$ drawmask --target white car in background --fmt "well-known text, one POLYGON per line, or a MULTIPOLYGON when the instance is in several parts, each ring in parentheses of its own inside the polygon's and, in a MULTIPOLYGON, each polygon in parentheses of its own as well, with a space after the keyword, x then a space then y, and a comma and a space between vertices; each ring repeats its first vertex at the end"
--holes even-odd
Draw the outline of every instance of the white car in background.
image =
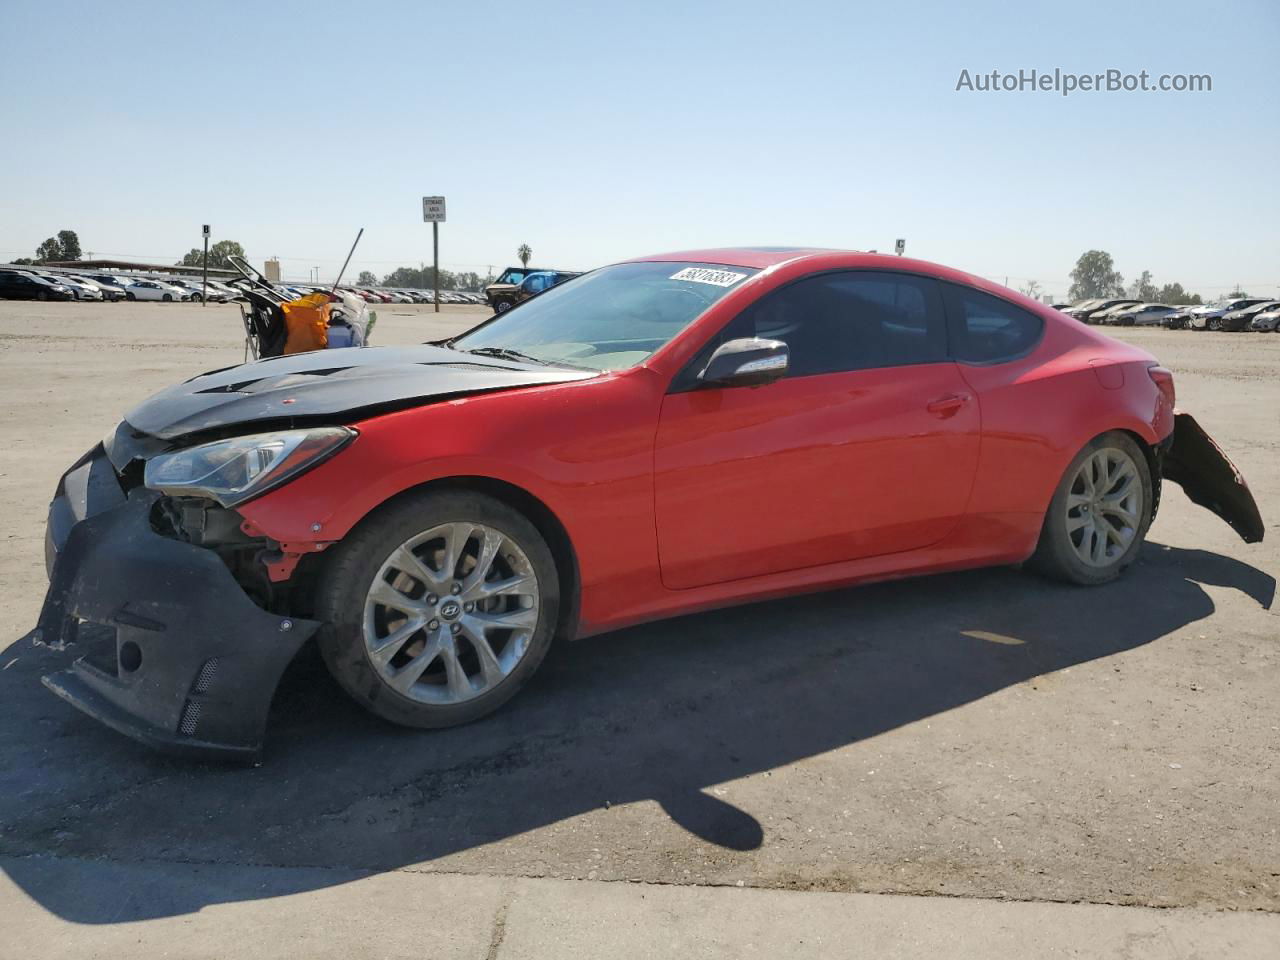
POLYGON ((162 281, 150 279, 135 279, 125 289, 127 299, 133 301, 154 301, 179 302, 191 299, 191 292, 162 281))
MULTIPOLYGON (((189 294, 189 299, 195 302, 201 302, 204 298, 204 287, 202 281, 185 278, 171 278, 167 282, 174 286, 178 287, 189 294)), ((210 302, 226 302, 229 298, 227 294, 219 289, 213 284, 208 284, 208 298, 210 302)))
POLYGON ((67 275, 48 273, 40 273, 36 275, 54 284, 61 284, 69 288, 73 293, 76 300, 92 300, 101 301, 105 299, 103 292, 95 285, 75 277, 67 275))
POLYGON ((112 302, 125 299, 125 291, 122 284, 85 275, 78 275, 73 278, 94 286, 102 292, 104 299, 112 302))

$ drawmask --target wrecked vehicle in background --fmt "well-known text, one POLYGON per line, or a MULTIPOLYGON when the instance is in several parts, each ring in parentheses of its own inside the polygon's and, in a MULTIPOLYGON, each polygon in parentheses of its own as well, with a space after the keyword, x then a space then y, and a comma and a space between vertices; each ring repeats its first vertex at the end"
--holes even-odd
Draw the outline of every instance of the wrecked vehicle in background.
POLYGON ((273 691, 288 661, 312 637, 342 689, 373 713, 398 724, 427 728, 467 722, 497 709, 532 676, 552 643, 680 613, 917 573, 1025 562, 1043 574, 1083 586, 1114 580, 1136 559, 1160 500, 1162 479, 1172 480, 1251 543, 1263 539, 1263 521, 1241 474, 1188 414, 1175 412, 1173 376, 1151 356, 1004 287, 934 264, 894 256, 780 248, 673 253, 608 266, 561 284, 452 340, 412 347, 313 352, 268 359, 198 376, 144 401, 61 478, 51 505, 46 543, 50 582, 37 636, 52 646, 81 639, 84 657, 43 681, 55 694, 96 719, 151 745, 204 756, 257 757, 273 691))

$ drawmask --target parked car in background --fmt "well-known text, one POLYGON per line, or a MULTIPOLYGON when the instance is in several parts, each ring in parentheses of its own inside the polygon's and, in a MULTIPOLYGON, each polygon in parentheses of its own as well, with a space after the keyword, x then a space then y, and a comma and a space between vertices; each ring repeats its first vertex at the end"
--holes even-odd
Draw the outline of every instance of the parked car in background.
POLYGON ((1254 315, 1250 325, 1250 329, 1257 332, 1280 332, 1280 308, 1270 308, 1254 315))
POLYGON ((1218 331, 1223 329, 1222 320, 1225 315, 1252 305, 1266 302, 1266 298, 1238 298, 1234 299, 1223 300, 1199 307, 1194 308, 1191 312, 1188 326, 1192 329, 1218 331))
POLYGON ((36 275, 52 283, 65 285, 70 288, 76 300, 93 301, 101 301, 105 299, 103 293, 96 285, 74 277, 67 275, 44 272, 36 272, 36 275))
POLYGON ((1099 315, 1116 307, 1124 305, 1135 305, 1143 302, 1133 298, 1117 298, 1098 301, 1096 305, 1083 309, 1078 309, 1074 315, 1085 323, 1094 323, 1099 315))
POLYGON ((1186 329, 1189 325, 1190 320, 1192 313, 1198 307, 1195 305, 1179 305, 1175 311, 1165 316, 1161 321, 1161 326, 1170 329, 1186 329))
POLYGON ((1089 323, 1106 325, 1116 323, 1118 318, 1121 313, 1135 306, 1141 306, 1140 302, 1136 303, 1122 302, 1111 307, 1099 309, 1089 313, 1089 323))
POLYGON ((122 286, 93 277, 84 275, 75 275, 75 278, 94 285, 102 292, 104 300, 113 302, 125 299, 125 291, 122 286))
POLYGON ((1170 314, 1178 311, 1178 307, 1170 305, 1157 303, 1144 303, 1135 305, 1128 305, 1117 308, 1108 314, 1106 322, 1122 326, 1145 325, 1159 325, 1164 318, 1170 314))
POLYGON ((27 271, 2 270, 0 274, 0 298, 16 300, 64 301, 75 299, 75 294, 71 288, 65 284, 53 282, 27 271))
POLYGON ((484 298, 496 313, 502 313, 522 300, 527 299, 528 295, 522 297, 517 295, 520 286, 531 274, 551 274, 560 276, 564 279, 579 275, 577 272, 517 267, 507 267, 495 282, 484 288, 484 298))
POLYGON ((126 298, 131 301, 153 301, 176 302, 190 300, 190 292, 163 281, 141 278, 133 281, 126 289, 126 298))
MULTIPOLYGON (((204 298, 204 289, 202 281, 188 278, 168 278, 165 282, 187 292, 191 301, 200 303, 204 298)), ((228 298, 226 294, 221 292, 211 285, 208 289, 208 301, 213 302, 225 302, 228 298)))
POLYGON ((502 313, 514 306, 568 280, 581 275, 579 273, 563 271, 530 271, 519 284, 495 298, 494 307, 495 313, 502 313))
POLYGON ((1066 308, 1064 312, 1078 319, 1080 314, 1089 310, 1095 307, 1103 302, 1102 298, 1091 298, 1074 303, 1066 308))
POLYGON ((1251 329, 1251 324, 1254 316, 1271 309, 1280 308, 1280 301, 1266 300, 1226 312, 1219 320, 1219 326, 1220 330, 1236 332, 1251 329))

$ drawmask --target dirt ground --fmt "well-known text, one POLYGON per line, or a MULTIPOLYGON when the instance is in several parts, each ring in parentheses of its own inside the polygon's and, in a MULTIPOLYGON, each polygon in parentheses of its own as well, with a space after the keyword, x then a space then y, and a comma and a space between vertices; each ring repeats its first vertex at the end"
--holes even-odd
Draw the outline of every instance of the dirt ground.
MULTIPOLYGON (((1280 911, 1280 625, 1273 604, 1280 552, 1280 335, 1121 331, 1175 371, 1180 405, 1193 412, 1248 477, 1267 522, 1268 541, 1248 547, 1222 522, 1169 487, 1141 559, 1121 582, 1089 590, 1051 584, 1011 568, 964 573, 828 593, 643 626, 560 647, 517 701, 484 722, 449 731, 419 734, 384 726, 347 701, 311 655, 291 667, 275 703, 266 761, 258 768, 203 766, 159 757, 85 718, 42 689, 38 678, 68 658, 28 641, 45 589, 42 549, 45 509, 61 471, 105 434, 134 402, 175 380, 241 360, 240 321, 235 307, 158 304, 33 304, 0 302, 0 584, 0 849, 12 880, 52 913, 84 924, 179 915, 216 903, 254 900, 283 892, 203 883, 112 915, 70 890, 39 883, 31 854, 123 862, 291 866, 297 890, 342 883, 354 872, 410 871, 1089 902, 1280 911)), ((381 307, 375 342, 404 343, 434 338, 482 319, 481 308, 381 307)))

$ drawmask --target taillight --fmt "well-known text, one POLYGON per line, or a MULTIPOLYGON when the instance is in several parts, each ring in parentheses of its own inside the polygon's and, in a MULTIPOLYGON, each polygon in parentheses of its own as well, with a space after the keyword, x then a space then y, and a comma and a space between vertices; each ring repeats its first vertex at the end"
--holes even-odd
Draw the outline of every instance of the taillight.
POLYGON ((1173 375, 1171 371, 1157 364, 1153 364, 1148 367, 1149 376, 1167 400, 1171 408, 1175 405, 1175 391, 1173 375))

